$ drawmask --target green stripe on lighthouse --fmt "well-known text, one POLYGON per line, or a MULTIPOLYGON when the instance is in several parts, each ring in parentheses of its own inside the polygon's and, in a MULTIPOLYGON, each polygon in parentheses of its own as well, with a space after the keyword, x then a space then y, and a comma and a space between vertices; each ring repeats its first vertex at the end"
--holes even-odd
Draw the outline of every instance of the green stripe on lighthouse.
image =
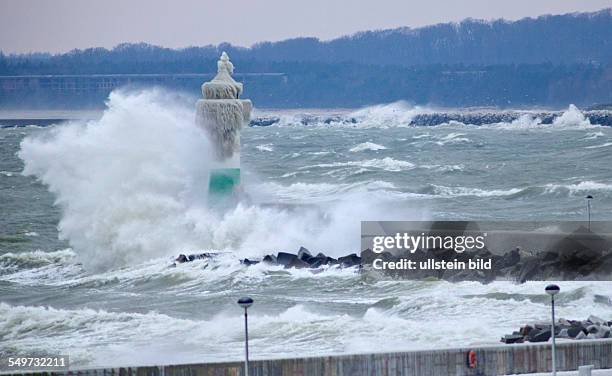
POLYGON ((209 185, 209 194, 214 195, 218 195, 222 196, 231 195, 236 187, 240 184, 240 168, 227 168, 225 169, 217 169, 211 170, 210 174, 209 185))

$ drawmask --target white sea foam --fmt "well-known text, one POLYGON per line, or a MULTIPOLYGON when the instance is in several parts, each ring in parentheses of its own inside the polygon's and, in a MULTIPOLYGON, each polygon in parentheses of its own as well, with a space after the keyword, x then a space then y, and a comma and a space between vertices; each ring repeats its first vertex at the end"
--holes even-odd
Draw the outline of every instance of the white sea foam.
POLYGON ((361 143, 355 146, 348 151, 354 152, 369 151, 375 151, 388 149, 385 146, 377 144, 370 142, 364 142, 366 143, 361 143))
POLYGON ((431 169, 442 172, 457 172, 462 171, 466 168, 463 164, 460 164, 456 165, 421 165, 419 166, 420 168, 431 169))
POLYGON ((52 252, 46 252, 39 250, 28 252, 13 253, 9 252, 0 255, 0 264, 4 268, 18 267, 19 268, 32 268, 39 267, 51 264, 59 264, 68 262, 74 258, 75 254, 70 248, 52 252))
POLYGON ((523 190, 519 188, 501 189, 485 190, 477 188, 460 187, 451 187, 436 185, 432 185, 435 195, 454 197, 455 196, 469 196, 484 197, 507 196, 514 195, 521 192, 523 190))
POLYGON ((256 148, 257 150, 266 152, 270 152, 274 151, 272 144, 264 144, 260 145, 257 145, 256 148))
MULTIPOLYGON (((256 191, 255 196, 263 195, 267 192, 273 192, 270 202, 301 205, 322 204, 331 209, 318 213, 328 218, 333 218, 337 215, 344 216, 346 210, 352 211, 351 205, 355 205, 354 210, 363 210, 363 215, 369 218, 387 218, 395 217, 394 210, 385 209, 385 204, 407 200, 421 199, 431 197, 431 195, 401 191, 391 183, 383 181, 362 181, 364 182, 333 184, 329 183, 306 183, 300 182, 287 185, 283 185, 276 183, 266 183, 250 188, 256 191)), ((404 210, 404 216, 420 215, 416 207, 412 212, 404 210)), ((308 207, 299 210, 309 210, 308 207)))
POLYGON ((530 128, 536 128, 540 126, 542 122, 542 120, 538 117, 536 117, 530 114, 523 114, 517 119, 511 122, 510 125, 512 127, 521 129, 530 128))
MULTIPOLYGON (((44 307, 11 306, 0 302, 0 336, 10 336, 12 345, 24 352, 40 349, 40 342, 44 337, 47 349, 71 354, 72 365, 82 363, 96 364, 96 350, 101 347, 98 341, 101 336, 105 337, 107 342, 116 345, 126 343, 127 333, 134 335, 141 330, 161 342, 169 340, 177 329, 188 335, 184 335, 183 339, 185 344, 192 344, 197 340, 199 331, 197 321, 176 319, 165 315, 153 313, 142 314, 136 313, 119 313, 88 309, 66 310, 44 307), (71 333, 71 336, 61 335, 53 335, 57 333, 71 333)), ((132 343, 138 348, 141 340, 135 338, 132 343)), ((208 329, 214 331, 212 324, 208 329)), ((108 351, 112 347, 103 349, 108 351)))
POLYGON ((603 132, 601 131, 598 131, 594 132, 588 132, 583 139, 586 140, 596 139, 600 137, 604 137, 605 136, 603 132))
POLYGON ((412 106, 403 101, 399 101, 393 103, 368 107, 359 110, 351 113, 348 117, 354 118, 357 122, 356 126, 366 128, 374 127, 379 128, 404 127, 409 127, 415 115, 429 112, 428 109, 416 106, 412 106))
MULTIPOLYGON (((253 307, 249 330, 256 344, 256 356, 263 358, 324 355, 372 351, 373 345, 379 351, 395 351, 432 348, 444 348, 496 343, 499 337, 522 325, 546 319, 549 314, 549 303, 542 294, 546 282, 530 282, 520 285, 507 282, 496 282, 485 285, 475 282, 448 283, 443 282, 381 281, 372 283, 368 291, 360 291, 360 296, 346 300, 346 295, 335 296, 310 294, 286 295, 281 307, 268 311, 253 307), (310 304, 318 297, 328 303, 341 303, 330 310, 320 309, 321 304, 310 304), (437 330, 423 330, 423 322, 439 322, 437 330), (505 320, 499 320, 499 310, 514 312, 505 320), (462 318, 459 325, 448 317, 462 318), (348 305, 355 308, 349 312, 341 308, 348 305), (482 312, 476 318, 474 311, 482 312)), ((224 361, 238 360, 242 358, 243 344, 240 310, 222 308, 214 314, 188 318, 180 318, 152 311, 140 313, 118 312, 86 308, 61 309, 41 306, 19 306, 0 303, 0 336, 10 339, 13 350, 26 353, 43 350, 70 353, 73 365, 104 366, 146 365, 158 363, 161 353, 167 362, 224 361)), ((610 284, 605 282, 564 282, 557 310, 560 317, 585 318, 592 314, 604 316, 609 313, 609 305, 598 303, 594 300, 595 294, 612 295, 610 284)), ((350 286, 360 286, 358 274, 341 276, 350 286)), ((332 283, 343 283, 341 279, 331 279, 332 283)), ((244 268, 252 273, 256 268, 244 268)))
POLYGON ((294 202, 315 202, 319 200, 338 200, 343 195, 369 192, 379 190, 391 191, 397 188, 391 183, 383 181, 366 181, 357 183, 345 184, 319 183, 306 183, 300 182, 289 185, 283 185, 276 183, 265 183, 256 188, 258 190, 262 192, 274 192, 275 196, 283 201, 288 199, 294 202))
POLYGON ((288 172, 281 175, 281 178, 285 178, 292 177, 299 175, 301 173, 305 173, 308 171, 291 171, 293 172, 288 172))
POLYGON ((300 167, 300 169, 325 168, 350 167, 354 167, 371 168, 380 169, 388 171, 399 171, 412 169, 416 167, 413 163, 406 161, 394 159, 390 157, 386 157, 381 159, 374 159, 358 161, 335 162, 331 163, 324 163, 308 166, 300 167))
POLYGON ((401 101, 390 103, 370 106, 351 112, 342 111, 330 112, 313 111, 295 112, 276 114, 271 114, 260 111, 255 112, 257 116, 271 116, 279 119, 273 124, 283 127, 303 126, 340 127, 367 128, 386 128, 405 127, 410 126, 412 120, 416 115, 430 112, 429 109, 417 106, 412 106, 406 102, 401 101))
POLYGON ((403 101, 396 102, 365 107, 355 111, 350 112, 342 111, 311 111, 272 113, 265 113, 261 111, 256 111, 256 116, 277 118, 273 125, 283 127, 303 126, 320 127, 340 127, 363 128, 387 128, 406 127, 410 126, 414 116, 431 112, 429 109, 418 106, 413 106, 403 101))
POLYGON ((571 184, 548 184, 544 186, 546 194, 547 193, 566 192, 572 195, 580 194, 593 191, 612 191, 612 183, 604 183, 592 181, 582 181, 582 182, 571 184))
POLYGON ((579 129, 586 129, 594 127, 586 116, 575 105, 571 104, 567 109, 553 120, 552 124, 543 124, 541 119, 532 115, 528 114, 523 115, 506 126, 503 125, 509 123, 502 123, 500 128, 507 129, 539 129, 556 130, 579 129))
POLYGON ((0 255, 0 280, 8 281, 25 285, 37 285, 54 283, 58 281, 71 280, 83 271, 75 264, 75 254, 70 248, 52 252, 44 252, 39 250, 30 252, 11 253, 7 253, 0 255))
MULTIPOLYGON (((516 130, 520 131, 527 130, 546 130, 550 131, 561 130, 592 129, 600 126, 591 123, 581 110, 571 103, 568 108, 558 116, 554 118, 552 124, 547 124, 543 123, 541 118, 534 114, 530 113, 526 113, 521 115, 516 119, 510 122, 504 122, 489 124, 485 124, 478 126, 478 128, 485 129, 508 130, 512 131, 516 130)), ((472 128, 476 126, 459 122, 452 121, 449 123, 438 125, 438 127, 460 128, 466 126, 472 128)), ((592 132, 587 134, 588 137, 601 137, 596 133, 592 132)))
POLYGON ((442 146, 449 144, 468 143, 472 141, 469 138, 465 137, 466 135, 462 133, 450 133, 444 136, 438 137, 437 136, 437 141, 434 141, 435 144, 442 146))

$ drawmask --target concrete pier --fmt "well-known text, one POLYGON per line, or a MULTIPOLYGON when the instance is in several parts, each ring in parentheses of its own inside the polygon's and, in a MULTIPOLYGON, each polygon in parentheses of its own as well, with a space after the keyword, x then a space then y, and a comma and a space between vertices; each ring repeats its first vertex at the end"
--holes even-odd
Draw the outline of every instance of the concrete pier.
MULTIPOLYGON (((249 371, 250 376, 377 376, 426 376, 501 375, 546 372, 551 370, 551 343, 539 344, 501 345, 435 350, 430 350, 390 353, 365 354, 251 361, 249 371), (477 353, 477 368, 471 369, 467 367, 466 356, 471 349, 477 353)), ((233 362, 102 369, 71 371, 63 374, 68 375, 99 376, 103 375, 148 376, 242 376, 244 364, 241 360, 233 362)), ((612 368, 612 339, 603 340, 586 340, 558 343, 557 370, 577 370, 580 365, 592 364, 596 369, 605 368, 612 368)))

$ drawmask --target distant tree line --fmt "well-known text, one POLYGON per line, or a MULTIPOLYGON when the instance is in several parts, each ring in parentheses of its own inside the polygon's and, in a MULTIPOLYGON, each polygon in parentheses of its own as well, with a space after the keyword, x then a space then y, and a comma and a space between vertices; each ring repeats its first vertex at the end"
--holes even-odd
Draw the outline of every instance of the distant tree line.
MULTIPOLYGON (((483 66, 443 65, 428 65, 409 67, 391 66, 386 67, 349 63, 343 65, 305 62, 301 63, 273 63, 273 71, 285 73, 280 76, 248 76, 241 79, 245 84, 245 97, 251 98, 257 107, 354 107, 403 100, 416 104, 446 106, 477 106, 518 107, 539 105, 557 107, 564 107, 571 103, 581 106, 612 103, 612 65, 575 64, 571 65, 536 64, 516 64, 483 66)), ((63 78, 59 89, 39 87, 26 83, 22 90, 6 91, 0 76, 0 107, 40 107, 44 108, 101 107, 111 89, 96 89, 77 92, 70 90, 73 78, 63 78)), ((200 89, 203 78, 171 80, 161 84, 172 89, 189 93, 195 98, 201 96, 200 89)), ((131 86, 160 86, 143 77, 143 80, 132 80, 131 86)), ((106 78, 89 78, 95 87, 101 87, 106 78)), ((244 62, 236 66, 242 69, 250 66, 244 62)))
MULTIPOLYGON (((312 107, 359 106, 403 99, 415 103, 448 106, 494 106, 511 107, 533 105, 563 106, 569 103, 584 105, 612 102, 612 9, 597 12, 528 18, 513 22, 503 21, 486 22, 469 19, 457 24, 442 24, 416 29, 404 28, 365 32, 325 42, 312 38, 299 38, 273 43, 265 42, 246 49, 227 44, 179 49, 172 49, 144 44, 122 44, 112 49, 93 48, 54 55, 42 53, 15 55, 0 54, 0 76, 25 75, 53 75, 214 73, 220 51, 227 51, 236 67, 236 72, 261 73, 284 73, 283 80, 248 78, 246 93, 260 106, 287 107, 312 107)), ((80 93, 78 98, 72 98, 70 94, 38 89, 6 91, 0 85, 0 106, 13 106, 36 97, 40 103, 59 102, 58 106, 71 105, 99 105, 105 93, 80 93)), ((172 88, 198 95, 200 82, 183 80, 172 88)))

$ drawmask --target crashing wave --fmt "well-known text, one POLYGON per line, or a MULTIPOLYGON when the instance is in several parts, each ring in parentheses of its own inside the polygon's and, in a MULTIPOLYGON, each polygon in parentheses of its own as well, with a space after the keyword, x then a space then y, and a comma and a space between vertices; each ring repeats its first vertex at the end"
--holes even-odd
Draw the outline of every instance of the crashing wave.
POLYGON ((65 263, 71 260, 75 257, 75 253, 70 249, 61 250, 52 252, 46 252, 39 250, 29 252, 11 253, 11 252, 0 255, 0 265, 3 271, 5 272, 10 270, 38 268, 53 264, 60 264, 65 263))
POLYGON ((552 125, 556 128, 571 127, 588 127, 592 125, 612 126, 612 111, 606 110, 596 110, 582 111, 574 105, 570 105, 567 110, 561 111, 486 110, 470 110, 460 111, 450 110, 446 111, 417 107, 411 107, 404 102, 398 102, 385 105, 378 105, 351 112, 343 112, 295 113, 287 114, 271 112, 267 113, 261 111, 250 121, 250 126, 337 126, 363 128, 383 128, 417 126, 435 126, 449 124, 458 124, 482 126, 487 125, 509 128, 531 128, 552 125))

